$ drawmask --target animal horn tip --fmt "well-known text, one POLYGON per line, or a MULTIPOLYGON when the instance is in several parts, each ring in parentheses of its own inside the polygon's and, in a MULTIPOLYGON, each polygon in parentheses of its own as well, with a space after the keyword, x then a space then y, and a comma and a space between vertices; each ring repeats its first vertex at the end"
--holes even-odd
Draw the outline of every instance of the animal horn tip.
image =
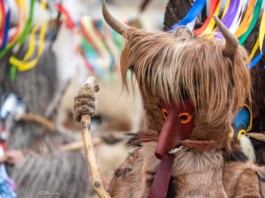
POLYGON ((224 56, 228 57, 232 56, 235 52, 238 46, 238 41, 236 37, 231 33, 230 32, 222 22, 217 16, 213 15, 213 19, 215 20, 216 24, 219 28, 223 35, 226 41, 226 43, 223 52, 224 56))
POLYGON ((220 22, 220 19, 217 17, 219 16, 213 15, 213 18, 216 23, 220 22))

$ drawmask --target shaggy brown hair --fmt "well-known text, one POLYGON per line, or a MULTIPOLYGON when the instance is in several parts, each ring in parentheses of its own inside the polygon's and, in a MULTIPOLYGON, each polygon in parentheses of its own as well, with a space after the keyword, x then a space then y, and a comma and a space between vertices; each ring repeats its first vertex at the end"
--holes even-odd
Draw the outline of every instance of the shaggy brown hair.
POLYGON ((165 102, 173 101, 177 103, 188 97, 195 106, 195 126, 191 138, 201 140, 217 140, 223 147, 227 141, 229 131, 231 131, 231 123, 236 112, 244 103, 246 99, 250 99, 250 79, 249 72, 245 66, 246 52, 242 47, 239 47, 231 58, 224 57, 222 51, 225 43, 219 39, 207 39, 205 35, 194 38, 182 29, 178 35, 160 32, 158 33, 149 33, 133 28, 128 28, 123 35, 126 39, 126 44, 121 56, 121 71, 123 81, 126 87, 126 78, 128 69, 132 68, 144 98, 153 97, 165 102))

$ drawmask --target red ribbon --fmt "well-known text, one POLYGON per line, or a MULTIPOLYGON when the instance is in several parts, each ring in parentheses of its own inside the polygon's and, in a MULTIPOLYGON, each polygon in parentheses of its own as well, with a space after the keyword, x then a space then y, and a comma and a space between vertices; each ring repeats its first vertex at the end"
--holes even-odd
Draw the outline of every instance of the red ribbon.
POLYGON ((74 21, 71 16, 70 14, 64 6, 60 3, 59 3, 55 5, 58 11, 59 12, 65 15, 66 17, 66 24, 69 29, 71 29, 75 28, 76 25, 75 25, 74 21))
POLYGON ((6 12, 4 2, 4 0, 0 0, 0 8, 2 17, 2 21, 0 29, 0 42, 1 40, 0 46, 2 46, 4 38, 4 32, 6 20, 6 12))
POLYGON ((212 18, 213 15, 215 11, 220 0, 212 0, 210 3, 210 9, 209 14, 207 18, 204 22, 202 26, 199 28, 193 31, 193 32, 195 35, 199 35, 205 30, 209 23, 212 18))

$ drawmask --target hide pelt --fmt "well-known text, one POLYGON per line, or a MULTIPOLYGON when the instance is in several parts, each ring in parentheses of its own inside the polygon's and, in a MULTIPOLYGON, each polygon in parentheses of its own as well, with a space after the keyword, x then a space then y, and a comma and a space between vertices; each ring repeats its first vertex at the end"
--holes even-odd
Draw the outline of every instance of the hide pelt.
POLYGON ((107 9, 106 5, 103 1, 103 15, 110 26, 126 39, 125 47, 121 55, 121 72, 124 84, 127 85, 127 72, 130 68, 135 76, 143 98, 145 114, 144 133, 138 133, 129 143, 137 146, 117 171, 109 187, 109 191, 112 197, 146 197, 152 194, 154 187, 163 193, 167 190, 157 184, 168 181, 161 181, 162 170, 171 175, 167 196, 168 197, 264 197, 264 188, 265 168, 250 163, 240 149, 239 142, 232 142, 228 135, 232 130, 232 122, 239 109, 241 109, 245 102, 251 100, 250 94, 251 88, 250 74, 245 65, 247 54, 244 48, 238 45, 237 40, 216 17, 215 21, 222 31, 225 40, 215 39, 209 39, 204 35, 194 37, 190 31, 184 28, 177 29, 173 34, 160 32, 156 33, 147 32, 124 25, 111 16, 107 9), (186 110, 194 120, 194 126, 188 136, 181 134, 182 128, 175 127, 181 117, 179 113, 171 114, 165 115, 163 120, 161 105, 174 103, 170 110, 173 111, 182 105, 187 106, 187 99, 193 106, 195 110, 186 110), (178 146, 175 156, 172 171, 165 170, 163 164, 168 158, 162 158, 178 146), (170 144, 159 156, 159 143, 170 144), (172 140, 175 134, 180 134, 174 143, 172 140), (151 185, 153 189, 149 192, 151 185), (160 162, 157 158, 163 159, 160 162), (175 130, 166 130, 171 128, 175 130))
MULTIPOLYGON (((215 149, 204 151, 184 146, 180 151, 176 153, 175 159, 172 171, 167 197, 215 197, 219 198, 224 197, 264 197, 265 189, 265 167, 259 167, 245 160, 239 161, 234 161, 236 155, 243 155, 238 149, 237 154, 233 153, 233 157, 223 151, 218 151, 215 149)), ((156 171, 160 162, 154 155, 156 144, 152 133, 145 132, 140 138, 138 134, 131 140, 131 144, 137 145, 136 149, 131 153, 129 155, 126 160, 116 171, 114 177, 109 186, 109 191, 112 197, 147 197, 151 185, 156 171)))

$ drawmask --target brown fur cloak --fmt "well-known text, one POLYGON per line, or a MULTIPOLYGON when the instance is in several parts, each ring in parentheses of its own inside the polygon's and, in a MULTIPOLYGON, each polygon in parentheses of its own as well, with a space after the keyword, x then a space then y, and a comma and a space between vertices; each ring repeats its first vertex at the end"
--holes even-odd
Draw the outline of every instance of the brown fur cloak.
MULTIPOLYGON (((237 142, 233 142, 229 137, 232 127, 233 118, 246 100, 250 100, 250 75, 245 65, 247 55, 244 49, 236 44, 231 35, 224 31, 226 42, 219 39, 208 39, 203 36, 195 37, 185 29, 181 29, 174 33, 151 33, 125 26, 120 23, 109 14, 103 4, 103 15, 111 27, 124 36, 126 44, 121 56, 121 73, 126 87, 127 72, 130 68, 135 76, 142 95, 145 113, 144 117, 143 130, 131 139, 130 144, 136 147, 116 172, 109 186, 109 192, 112 197, 147 197, 160 161, 154 155, 156 147, 164 121, 160 102, 167 103, 174 102, 178 104, 187 98, 191 101, 195 108, 193 116, 195 125, 189 138, 181 140, 177 146, 183 146, 180 150, 176 152, 167 193, 167 197, 265 197, 265 167, 260 167, 250 163, 242 152, 237 142)), ((80 108, 86 109, 91 102, 88 97, 87 102, 80 103, 80 108)))

